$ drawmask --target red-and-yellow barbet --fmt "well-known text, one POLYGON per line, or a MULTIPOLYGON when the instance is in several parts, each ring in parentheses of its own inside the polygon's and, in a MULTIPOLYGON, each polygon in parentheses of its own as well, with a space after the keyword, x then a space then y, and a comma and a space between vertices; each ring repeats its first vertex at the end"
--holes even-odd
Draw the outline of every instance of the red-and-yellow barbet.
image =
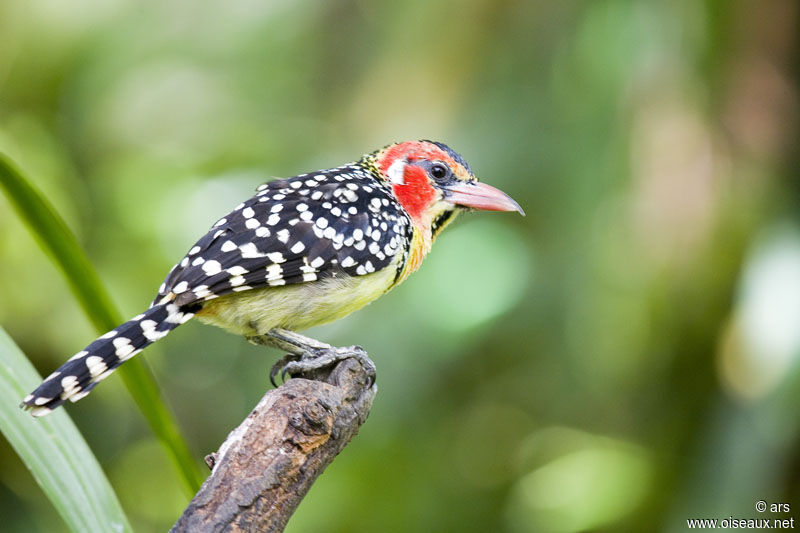
POLYGON ((448 146, 431 140, 395 143, 344 166, 264 183, 254 195, 216 222, 169 273, 149 309, 98 338, 45 379, 22 403, 35 416, 47 414, 67 400, 78 401, 124 362, 192 317, 242 335, 252 342, 276 346, 296 356, 283 367, 291 375, 330 364, 347 357, 356 357, 371 365, 365 353, 357 347, 335 348, 294 332, 344 317, 397 286, 418 268, 438 234, 461 212, 470 209, 524 212, 514 200, 496 188, 478 182, 465 160, 448 146))

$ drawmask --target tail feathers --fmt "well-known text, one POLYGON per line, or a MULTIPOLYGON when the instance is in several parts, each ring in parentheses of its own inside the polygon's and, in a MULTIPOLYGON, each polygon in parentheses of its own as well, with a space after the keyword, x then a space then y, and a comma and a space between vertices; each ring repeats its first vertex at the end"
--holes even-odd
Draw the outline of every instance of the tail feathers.
POLYGON ((171 302, 154 306, 144 312, 103 335, 75 355, 49 376, 30 394, 23 401, 21 407, 29 410, 33 416, 44 416, 68 400, 75 402, 89 394, 92 389, 124 362, 137 354, 149 345, 163 337, 173 329, 193 317, 196 310, 177 306, 171 302))

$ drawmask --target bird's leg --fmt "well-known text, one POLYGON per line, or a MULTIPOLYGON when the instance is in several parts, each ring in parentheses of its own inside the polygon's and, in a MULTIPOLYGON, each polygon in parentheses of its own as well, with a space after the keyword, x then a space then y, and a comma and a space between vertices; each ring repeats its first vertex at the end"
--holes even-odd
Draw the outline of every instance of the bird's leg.
POLYGON ((276 387, 275 378, 280 372, 282 381, 287 374, 293 377, 299 375, 307 374, 317 370, 330 367, 347 358, 355 358, 363 365, 374 383, 376 373, 376 368, 364 349, 359 346, 341 347, 335 347, 306 336, 287 330, 279 328, 275 328, 262 335, 246 337, 251 343, 263 345, 269 345, 288 352, 284 357, 277 361, 270 371, 270 380, 276 387))

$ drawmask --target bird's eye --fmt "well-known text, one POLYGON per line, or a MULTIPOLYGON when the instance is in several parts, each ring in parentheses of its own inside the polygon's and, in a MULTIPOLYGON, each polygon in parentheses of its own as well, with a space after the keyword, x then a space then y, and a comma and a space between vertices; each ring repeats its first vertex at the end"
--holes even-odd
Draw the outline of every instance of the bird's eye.
POLYGON ((431 166, 430 171, 430 175, 435 179, 439 180, 445 178, 448 174, 448 168, 442 164, 438 163, 431 166))

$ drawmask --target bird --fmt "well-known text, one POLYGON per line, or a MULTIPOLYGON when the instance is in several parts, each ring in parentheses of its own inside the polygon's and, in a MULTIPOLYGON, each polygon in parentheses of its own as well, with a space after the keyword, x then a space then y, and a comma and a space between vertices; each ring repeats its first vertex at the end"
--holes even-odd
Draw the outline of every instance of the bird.
POLYGON ((464 158, 444 143, 426 140, 393 143, 342 166, 260 184, 255 194, 214 223, 169 272, 148 309, 106 333, 73 356, 23 399, 21 406, 35 416, 47 415, 67 400, 74 402, 84 397, 120 365, 192 318, 226 329, 254 343, 275 346, 288 352, 289 359, 282 369, 290 375, 331 364, 348 356, 371 362, 359 346, 339 349, 297 333, 310 327, 340 319, 396 287, 417 270, 442 230, 460 213, 468 210, 513 211, 526 214, 516 201, 500 190, 478 180, 464 158))

